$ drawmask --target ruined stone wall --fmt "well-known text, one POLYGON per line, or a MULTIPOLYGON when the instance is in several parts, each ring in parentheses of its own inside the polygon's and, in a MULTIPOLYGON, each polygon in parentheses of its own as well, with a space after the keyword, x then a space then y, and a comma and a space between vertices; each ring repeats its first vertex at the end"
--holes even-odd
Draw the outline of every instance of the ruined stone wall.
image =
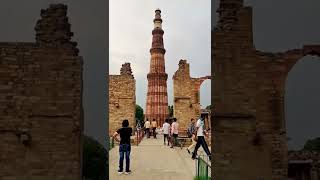
POLYGON ((189 65, 186 60, 179 60, 179 69, 175 73, 173 77, 174 100, 174 117, 177 118, 179 125, 180 130, 186 130, 190 123, 191 118, 194 118, 196 121, 200 116, 200 88, 201 84, 204 80, 210 77, 198 78, 190 78, 190 69, 189 65))
POLYGON ((307 54, 314 54, 319 55, 320 50, 319 46, 306 46, 302 49, 292 50, 282 53, 269 53, 257 51, 254 47, 253 43, 252 22, 252 11, 251 7, 243 7, 243 0, 232 0, 234 1, 220 0, 219 17, 219 21, 213 33, 212 41, 213 55, 213 64, 215 77, 213 90, 214 94, 213 140, 214 144, 213 154, 215 154, 215 163, 213 168, 217 179, 231 180, 232 179, 247 180, 266 179, 270 180, 283 179, 287 179, 287 151, 286 132, 284 114, 284 104, 285 82, 287 74, 295 63, 301 58, 307 54))
MULTIPOLYGON (((293 167, 293 168, 289 174, 293 175, 294 174, 305 173, 309 178, 307 179, 314 180, 319 180, 320 178, 320 154, 319 152, 311 151, 289 151, 288 155, 289 165, 289 166, 293 167), (306 171, 307 169, 307 173, 306 171)), ((290 172, 290 167, 289 170, 290 172)))
POLYGON ((82 96, 82 59, 78 54, 78 50, 75 43, 70 41, 72 35, 66 14, 67 10, 66 6, 60 4, 58 5, 52 5, 47 9, 41 11, 41 19, 37 22, 36 31, 36 43, 0 43, 0 148, 0 160, 1 164, 0 173, 0 179, 4 180, 15 179, 30 179, 34 180, 41 179, 77 179, 81 179, 82 143, 83 121, 82 96))
POLYGON ((204 120, 205 124, 205 129, 207 129, 211 128, 211 111, 206 109, 201 109, 201 116, 204 120))
POLYGON ((118 129, 122 127, 122 121, 128 118, 130 126, 134 128, 136 126, 135 117, 135 107, 136 103, 135 88, 135 80, 132 74, 130 66, 126 63, 122 67, 120 75, 109 75, 109 134, 111 135, 118 129), (124 67, 128 69, 124 71, 124 67))

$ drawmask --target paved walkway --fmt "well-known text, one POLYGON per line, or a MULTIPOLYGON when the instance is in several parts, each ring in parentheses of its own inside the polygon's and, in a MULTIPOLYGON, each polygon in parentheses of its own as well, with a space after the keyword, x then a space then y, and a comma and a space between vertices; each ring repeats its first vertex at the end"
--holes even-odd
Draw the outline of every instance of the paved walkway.
MULTIPOLYGON (((113 148, 109 153, 109 178, 113 180, 193 180, 195 175, 195 161, 191 159, 191 155, 187 153, 186 148, 180 149, 179 147, 175 147, 172 149, 167 146, 163 145, 163 136, 159 134, 157 139, 149 138, 151 139, 144 138, 141 143, 137 146, 132 146, 131 155, 131 160, 130 164, 132 173, 129 175, 121 174, 120 176, 117 172, 118 168, 118 162, 119 158, 118 147, 113 148)), ((125 167, 125 160, 124 162, 124 169, 125 167)))

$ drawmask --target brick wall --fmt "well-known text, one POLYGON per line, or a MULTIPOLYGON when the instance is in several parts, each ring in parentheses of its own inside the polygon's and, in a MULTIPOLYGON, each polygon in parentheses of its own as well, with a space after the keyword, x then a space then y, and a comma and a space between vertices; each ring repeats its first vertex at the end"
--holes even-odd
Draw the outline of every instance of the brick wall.
POLYGON ((214 110, 213 139, 214 146, 213 153, 215 158, 215 162, 213 167, 216 179, 233 180, 231 179, 246 180, 254 180, 259 179, 274 180, 287 179, 287 150, 286 133, 284 113, 284 104, 285 82, 288 73, 294 64, 300 59, 307 54, 320 55, 320 47, 315 45, 311 46, 305 46, 301 49, 291 50, 280 53, 271 53, 258 51, 254 48, 252 28, 252 8, 243 6, 243 0, 232 0, 234 1, 220 0, 219 20, 212 37, 213 59, 212 59, 215 75, 213 93, 214 110))
POLYGON ((131 69, 129 65, 130 70, 124 70, 127 65, 123 65, 123 68, 120 70, 121 74, 119 75, 109 75, 109 134, 111 135, 118 129, 122 127, 122 121, 128 118, 130 126, 134 128, 136 126, 135 119, 135 107, 136 103, 135 92, 135 80, 131 73, 131 69))
POLYGON ((78 50, 75 43, 70 41, 72 35, 66 14, 67 10, 66 6, 60 4, 56 5, 51 5, 48 9, 40 11, 42 18, 37 22, 36 31, 36 42, 32 43, 0 43, 0 146, 0 160, 1 164, 0 173, 0 179, 6 180, 13 179, 81 179, 82 144, 83 120, 82 97, 82 59, 78 54, 78 50))
POLYGON ((177 118, 179 125, 180 130, 186 130, 190 123, 191 118, 197 119, 200 118, 201 109, 200 104, 200 88, 201 84, 205 79, 209 79, 209 77, 198 78, 194 78, 190 77, 190 67, 186 60, 180 60, 178 69, 175 73, 173 77, 174 105, 174 117, 177 118))

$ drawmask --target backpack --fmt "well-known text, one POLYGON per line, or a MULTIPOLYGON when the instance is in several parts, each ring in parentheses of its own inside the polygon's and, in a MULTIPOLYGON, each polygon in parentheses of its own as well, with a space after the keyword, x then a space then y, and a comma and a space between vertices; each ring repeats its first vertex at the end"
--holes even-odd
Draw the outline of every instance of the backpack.
POLYGON ((187 130, 188 139, 189 138, 191 138, 193 133, 192 130, 193 132, 192 127, 193 126, 189 126, 187 130))

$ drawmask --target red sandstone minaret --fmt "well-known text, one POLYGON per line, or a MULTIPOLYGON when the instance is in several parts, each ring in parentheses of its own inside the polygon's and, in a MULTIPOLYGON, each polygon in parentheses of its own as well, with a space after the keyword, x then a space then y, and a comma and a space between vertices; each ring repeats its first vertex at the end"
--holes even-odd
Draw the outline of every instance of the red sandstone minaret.
POLYGON ((165 71, 165 61, 164 56, 166 51, 163 44, 163 36, 164 32, 162 29, 162 25, 161 12, 158 8, 155 12, 155 17, 153 21, 154 23, 154 28, 152 32, 153 37, 152 40, 152 46, 150 50, 151 56, 150 66, 150 70, 147 76, 148 82, 148 89, 146 105, 146 109, 145 118, 148 118, 150 122, 155 118, 160 127, 164 121, 168 116, 168 106, 167 83, 167 78, 168 76, 165 71))

